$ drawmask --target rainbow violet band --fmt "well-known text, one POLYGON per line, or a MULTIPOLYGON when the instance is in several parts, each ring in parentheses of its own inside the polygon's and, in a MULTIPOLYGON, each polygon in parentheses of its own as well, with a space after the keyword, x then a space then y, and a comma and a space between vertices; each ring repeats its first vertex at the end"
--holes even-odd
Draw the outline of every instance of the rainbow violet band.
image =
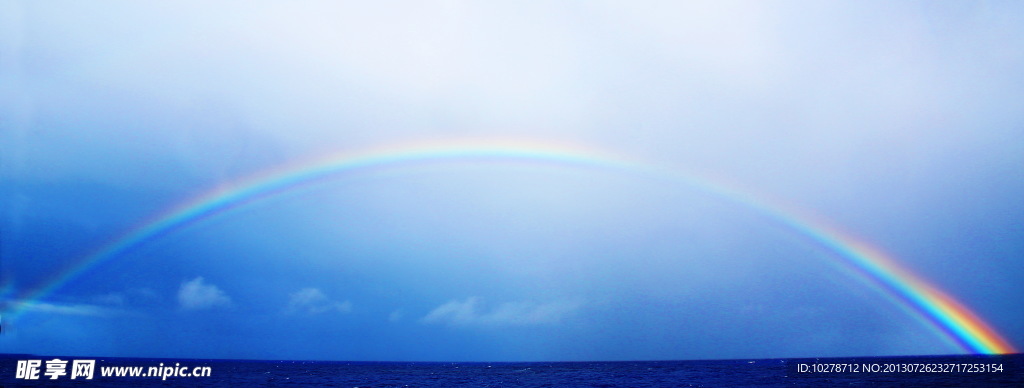
MULTIPOLYGON (((815 244, 831 252, 838 264, 887 295, 890 299, 935 329, 944 340, 956 344, 964 353, 1003 354, 1018 352, 1009 342, 976 314, 948 294, 900 265, 883 251, 808 215, 804 215, 774 201, 759 200, 725 184, 692 174, 662 168, 590 149, 571 146, 500 140, 483 142, 451 142, 407 145, 358 153, 342 153, 277 168, 214 189, 171 208, 142 223, 81 259, 49 280, 15 298, 23 306, 49 295, 72 279, 103 263, 150 241, 207 218, 264 198, 343 173, 390 168, 408 164, 435 161, 479 162, 494 161, 510 161, 615 171, 671 182, 680 182, 734 202, 800 234, 815 244)), ((21 311, 15 306, 5 315, 14 317, 21 311)))

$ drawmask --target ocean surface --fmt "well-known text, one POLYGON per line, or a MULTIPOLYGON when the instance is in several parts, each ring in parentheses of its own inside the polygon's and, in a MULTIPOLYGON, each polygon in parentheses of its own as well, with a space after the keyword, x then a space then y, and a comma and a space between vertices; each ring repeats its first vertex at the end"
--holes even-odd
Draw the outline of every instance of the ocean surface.
POLYGON ((385 387, 668 387, 891 386, 963 387, 968 386, 1024 386, 1024 355, 974 356, 935 356, 674 361, 563 362, 377 362, 285 361, 119 358, 74 357, 0 354, 0 387, 34 386, 101 386, 108 387, 163 386, 256 387, 270 386, 385 387), (85 379, 89 367, 79 367, 80 376, 70 379, 74 361, 87 365, 93 359, 92 379, 85 379), (37 379, 29 379, 31 360, 38 360, 37 379), (195 372, 203 375, 208 371, 210 376, 182 376, 195 372), (104 368, 109 375, 121 372, 123 376, 102 376, 104 368), (127 376, 133 371, 151 375, 127 376))

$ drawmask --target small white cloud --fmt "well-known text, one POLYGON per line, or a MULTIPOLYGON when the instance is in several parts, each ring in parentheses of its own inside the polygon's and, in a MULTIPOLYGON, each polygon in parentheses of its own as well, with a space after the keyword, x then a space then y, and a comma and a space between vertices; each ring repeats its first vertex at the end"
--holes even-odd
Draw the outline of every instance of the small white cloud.
POLYGON ((120 308, 124 308, 133 306, 150 305, 157 303, 162 299, 158 293, 151 289, 147 288, 130 288, 121 292, 113 292, 97 295, 90 298, 89 301, 98 305, 115 307, 120 308))
POLYGON ((305 288, 294 293, 290 294, 290 299, 287 312, 291 313, 298 312, 304 312, 308 314, 318 314, 330 311, 335 311, 343 313, 347 313, 352 311, 352 303, 349 301, 338 302, 330 299, 318 289, 314 288, 305 288))
POLYGON ((93 305, 81 304, 74 304, 66 305, 46 303, 30 302, 25 303, 21 303, 18 309, 25 311, 29 311, 39 313, 66 315, 85 316, 108 316, 114 314, 115 310, 93 305))
POLYGON ((178 300, 179 304, 182 309, 191 310, 208 309, 221 306, 226 306, 231 304, 231 299, 221 290, 217 287, 211 284, 204 284, 204 280, 201 276, 194 279, 183 283, 178 293, 178 300))
POLYGON ((579 308, 579 303, 560 301, 544 303, 524 302, 512 302, 504 303, 488 311, 484 311, 479 307, 481 299, 477 297, 470 297, 463 301, 452 300, 434 309, 421 320, 425 323, 457 325, 537 325, 558 323, 565 317, 579 308))

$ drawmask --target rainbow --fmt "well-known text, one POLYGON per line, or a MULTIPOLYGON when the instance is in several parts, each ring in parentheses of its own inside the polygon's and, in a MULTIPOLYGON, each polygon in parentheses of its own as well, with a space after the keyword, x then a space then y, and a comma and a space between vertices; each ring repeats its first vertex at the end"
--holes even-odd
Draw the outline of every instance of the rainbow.
MULTIPOLYGON (((499 140, 416 144, 371 150, 364 152, 335 154, 277 168, 221 186, 162 212, 87 255, 40 286, 23 293, 13 300, 24 305, 48 296, 64 284, 102 263, 122 255, 148 242, 205 219, 265 198, 340 174, 389 169, 415 163, 454 161, 461 162, 520 162, 624 172, 658 180, 683 183, 739 204, 796 232, 830 253, 840 265, 864 280, 939 333, 943 340, 956 345, 964 352, 983 354, 1005 354, 1018 352, 1013 346, 975 313, 946 293, 900 265, 886 253, 835 227, 773 201, 771 206, 721 182, 715 182, 695 174, 666 169, 603 152, 573 146, 499 140)), ((5 314, 9 317, 19 314, 18 303, 5 314)))

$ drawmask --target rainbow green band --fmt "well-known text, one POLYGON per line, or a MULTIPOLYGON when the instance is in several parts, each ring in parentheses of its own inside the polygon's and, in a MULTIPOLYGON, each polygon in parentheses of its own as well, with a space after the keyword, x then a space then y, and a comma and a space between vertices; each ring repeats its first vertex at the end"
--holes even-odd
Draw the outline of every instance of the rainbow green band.
MULTIPOLYGON (((850 235, 813 218, 777 204, 770 206, 722 183, 625 159, 591 150, 568 146, 504 141, 449 143, 413 145, 352 154, 339 154, 278 168, 213 190, 183 203, 145 222, 83 258, 56 276, 14 299, 22 305, 46 297, 75 277, 104 262, 119 256, 147 242, 204 219, 257 200, 338 174, 434 161, 478 162, 483 161, 508 161, 540 163, 618 171, 686 184, 738 203, 799 233, 830 252, 837 262, 873 285, 901 306, 929 324, 947 341, 954 343, 966 352, 984 354, 1017 353, 1016 349, 989 325, 964 305, 903 267, 883 252, 850 235)), ((16 306, 4 315, 17 316, 21 311, 16 306)))

